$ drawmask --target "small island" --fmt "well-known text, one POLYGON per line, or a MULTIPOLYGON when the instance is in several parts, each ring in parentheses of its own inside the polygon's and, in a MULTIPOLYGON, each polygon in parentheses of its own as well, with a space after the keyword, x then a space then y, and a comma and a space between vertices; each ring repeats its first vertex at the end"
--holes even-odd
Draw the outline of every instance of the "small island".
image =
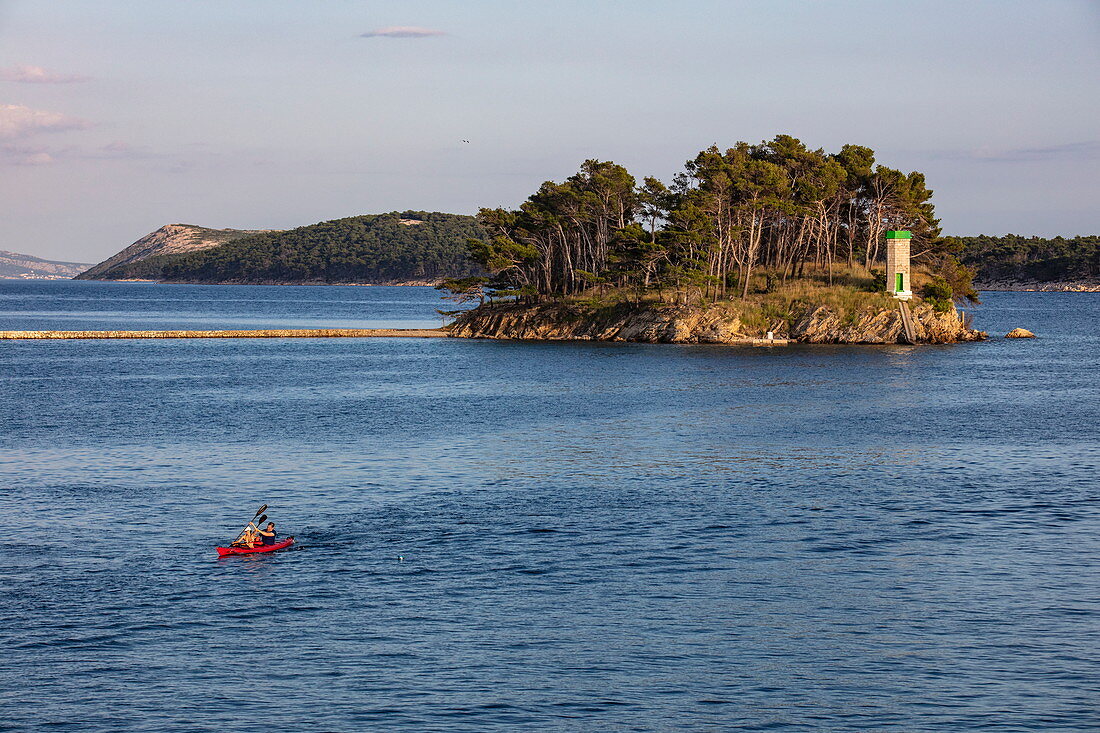
POLYGON ((872 149, 847 144, 836 154, 810 149, 792 136, 783 135, 756 145, 740 142, 725 151, 713 146, 693 157, 669 187, 651 176, 639 181, 618 163, 590 160, 563 183, 546 182, 517 209, 482 209, 477 217, 488 236, 468 240, 470 258, 489 274, 451 279, 440 285, 458 303, 478 302, 473 310, 455 311, 451 335, 471 338, 716 343, 750 343, 789 340, 811 343, 949 343, 985 339, 956 308, 956 303, 978 302, 972 271, 958 260, 960 242, 942 236, 923 174, 877 166, 872 149), (891 237, 905 238, 905 263, 888 268, 891 237))

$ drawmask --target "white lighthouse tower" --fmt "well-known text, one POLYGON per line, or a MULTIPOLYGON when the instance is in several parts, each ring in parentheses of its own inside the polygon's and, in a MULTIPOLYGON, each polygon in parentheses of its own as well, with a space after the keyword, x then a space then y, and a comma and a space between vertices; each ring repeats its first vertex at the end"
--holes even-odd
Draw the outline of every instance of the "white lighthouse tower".
POLYGON ((899 300, 908 301, 912 297, 910 273, 910 252, 911 232, 902 230, 890 230, 885 232, 886 266, 886 292, 899 300))

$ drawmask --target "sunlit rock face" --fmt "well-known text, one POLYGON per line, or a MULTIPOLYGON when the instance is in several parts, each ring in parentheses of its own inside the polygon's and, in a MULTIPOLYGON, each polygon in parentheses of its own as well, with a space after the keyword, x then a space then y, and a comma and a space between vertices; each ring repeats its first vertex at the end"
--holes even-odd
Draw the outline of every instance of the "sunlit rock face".
POLYGON ((112 257, 79 274, 75 279, 114 279, 118 275, 115 271, 125 265, 141 261, 156 256, 187 253, 211 248, 250 234, 262 233, 275 230, 252 230, 216 229, 184 224, 168 224, 146 235, 112 257))
MULTIPOLYGON (((900 311, 893 309, 885 309, 878 312, 860 315, 854 318, 841 316, 824 307, 818 307, 807 312, 792 328, 790 335, 794 340, 807 343, 852 343, 875 344, 901 343, 905 341, 900 311)), ((917 343, 940 344, 982 340, 986 338, 986 333, 969 328, 955 309, 942 313, 937 312, 929 305, 919 305, 911 309, 917 343)))
MULTIPOLYGON (((809 343, 890 344, 904 342, 901 316, 895 308, 857 314, 838 314, 824 306, 805 308, 787 318, 771 321, 754 317, 755 324, 749 324, 721 304, 712 306, 643 305, 593 308, 570 304, 547 304, 533 305, 499 304, 478 308, 460 315, 451 329, 452 337, 535 340, 590 340, 662 343, 745 343, 764 338, 769 331, 777 338, 809 343)), ((939 314, 929 306, 919 305, 912 309, 917 342, 938 344, 982 340, 987 334, 969 328, 955 309, 939 314)))

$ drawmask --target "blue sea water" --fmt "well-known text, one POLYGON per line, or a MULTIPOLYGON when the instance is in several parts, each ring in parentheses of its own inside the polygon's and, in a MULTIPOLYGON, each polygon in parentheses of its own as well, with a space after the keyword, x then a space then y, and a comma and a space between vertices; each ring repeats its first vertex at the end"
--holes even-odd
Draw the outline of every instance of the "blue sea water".
MULTIPOLYGON (((0 341, 0 730, 222 731, 250 726, 285 730, 838 731, 1090 731, 1100 729, 1100 294, 986 293, 974 316, 991 341, 940 347, 741 347, 391 339, 0 341), (280 533, 299 539, 286 553, 218 560, 215 553, 264 502, 280 533), (1035 341, 998 338, 1015 325, 1038 332, 1035 341)), ((271 287, 0 281, 0 329, 350 327, 438 325, 439 295, 431 288, 271 287)))

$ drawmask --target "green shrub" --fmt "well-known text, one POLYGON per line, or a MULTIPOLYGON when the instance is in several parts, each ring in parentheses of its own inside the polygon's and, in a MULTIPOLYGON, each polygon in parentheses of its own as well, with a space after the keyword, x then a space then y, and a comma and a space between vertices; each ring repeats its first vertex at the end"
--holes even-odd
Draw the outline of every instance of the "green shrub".
POLYGON ((795 319, 789 304, 769 302, 762 305, 760 310, 766 329, 769 329, 777 323, 785 324, 787 328, 791 327, 795 319))
POLYGON ((925 302, 933 306, 934 310, 941 313, 948 312, 953 307, 952 294, 952 288, 943 277, 936 276, 921 288, 920 295, 925 302))

